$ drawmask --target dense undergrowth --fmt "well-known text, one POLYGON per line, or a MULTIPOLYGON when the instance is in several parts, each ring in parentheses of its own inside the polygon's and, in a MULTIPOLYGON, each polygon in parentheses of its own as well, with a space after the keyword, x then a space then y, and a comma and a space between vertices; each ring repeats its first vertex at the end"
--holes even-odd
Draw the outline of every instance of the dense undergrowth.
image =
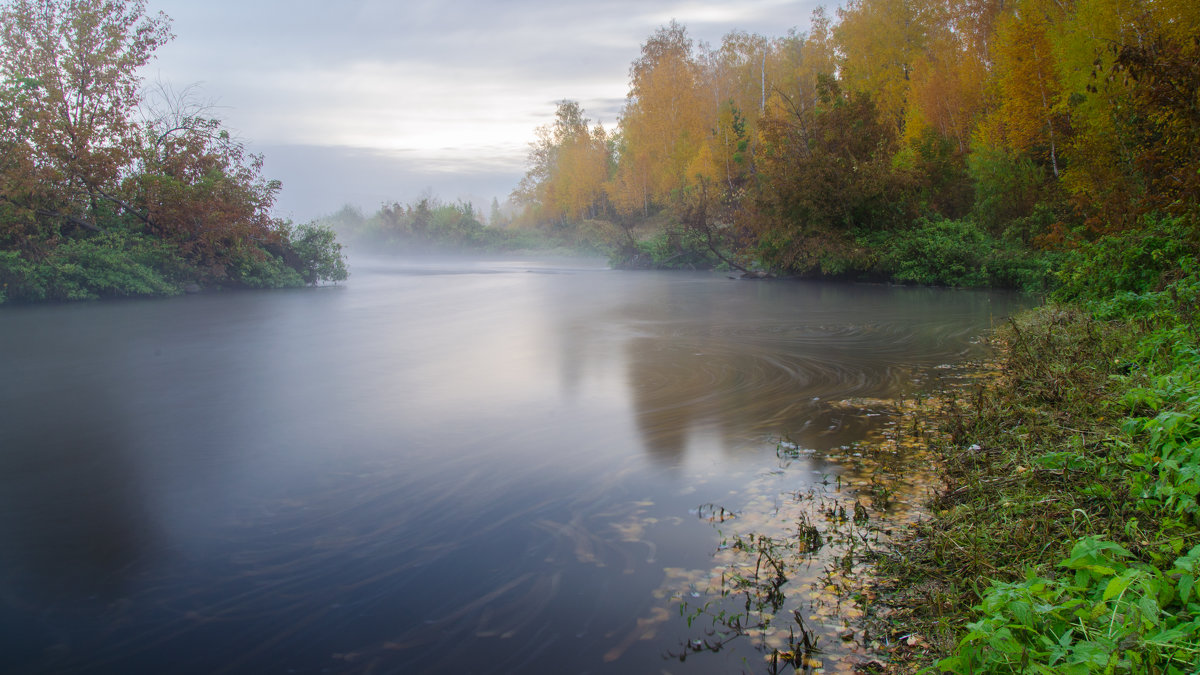
POLYGON ((940 445, 945 484, 932 505, 933 514, 882 567, 894 582, 893 599, 905 609, 892 620, 911 623, 932 645, 922 658, 935 672, 974 673, 1195 673, 1200 663, 1200 600, 1196 583, 1200 553, 1200 342, 1197 338, 1200 277, 1194 229, 1187 218, 1150 219, 1139 233, 1102 239, 1074 253, 1054 303, 1016 318, 995 335, 999 372, 950 409, 940 445))
POLYGON ((187 254, 178 243, 117 224, 96 233, 79 233, 27 250, 0 250, 0 303, 89 300, 102 298, 171 296, 190 288, 286 288, 347 279, 348 271, 333 230, 313 224, 285 227, 277 243, 262 245, 251 241, 230 243, 222 249, 220 261, 201 261, 187 254))
POLYGON ((730 269, 729 261, 738 261, 743 268, 769 270, 779 275, 940 286, 1013 289, 1029 292, 1044 292, 1055 285, 1055 273, 1064 255, 1060 251, 1036 249, 1014 238, 996 235, 971 218, 955 220, 934 217, 917 219, 909 225, 884 232, 863 231, 832 240, 814 239, 810 253, 812 259, 807 272, 786 271, 772 266, 756 252, 738 248, 723 237, 709 236, 705 231, 670 225, 639 240, 616 240, 601 242, 600 248, 608 252, 612 266, 619 268, 687 269, 730 269))

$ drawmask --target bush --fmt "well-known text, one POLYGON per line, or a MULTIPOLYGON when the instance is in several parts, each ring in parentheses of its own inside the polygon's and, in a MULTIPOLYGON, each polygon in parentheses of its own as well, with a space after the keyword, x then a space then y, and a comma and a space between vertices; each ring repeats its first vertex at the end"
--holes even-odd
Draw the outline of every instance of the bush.
POLYGON ((914 229, 891 234, 886 239, 876 243, 882 248, 881 261, 886 271, 897 281, 925 284, 943 284, 957 286, 981 286, 987 283, 987 272, 984 261, 988 251, 994 244, 986 233, 969 221, 935 220, 920 219, 914 229))
POLYGON ((5 298, 20 301, 49 301, 94 299, 103 297, 159 296, 179 293, 178 279, 185 273, 173 246, 118 229, 112 229, 83 238, 67 240, 38 258, 16 251, 0 251, 0 282, 5 298))
POLYGON ((863 238, 860 243, 878 250, 878 271, 899 282, 970 287, 994 286, 1030 291, 1043 291, 1052 279, 1054 260, 1052 256, 1032 252, 996 238, 971 220, 920 219, 912 229, 883 233, 875 233, 863 238))
POLYGON ((708 249, 701 236, 689 230, 681 232, 661 232, 649 239, 626 245, 614 251, 610 257, 610 263, 613 267, 628 269, 714 269, 721 265, 721 260, 708 249))
POLYGON ((1027 218, 1033 214, 1041 197, 1042 187, 1046 180, 1045 172, 1027 157, 1010 153, 1004 149, 983 147, 973 150, 968 160, 968 172, 975 185, 975 203, 972 213, 973 218, 992 232, 997 232, 1006 224, 1027 218))
POLYGON ((313 223, 309 223, 298 227, 291 237, 291 247, 299 259, 299 273, 308 284, 315 285, 323 280, 336 282, 347 279, 348 271, 342 253, 342 245, 336 241, 336 234, 330 227, 313 223))
POLYGON ((1061 287, 1056 296, 1064 300, 1106 300, 1122 293, 1140 294, 1159 289, 1181 273, 1182 268, 1195 258, 1200 247, 1196 242, 1196 217, 1150 214, 1143 218, 1139 229, 1102 237, 1075 250, 1071 253, 1060 275, 1061 287))
POLYGON ((248 247, 229 251, 229 262, 225 269, 228 279, 238 285, 250 288, 286 288, 303 286, 306 282, 299 272, 286 264, 283 259, 256 247, 248 247))

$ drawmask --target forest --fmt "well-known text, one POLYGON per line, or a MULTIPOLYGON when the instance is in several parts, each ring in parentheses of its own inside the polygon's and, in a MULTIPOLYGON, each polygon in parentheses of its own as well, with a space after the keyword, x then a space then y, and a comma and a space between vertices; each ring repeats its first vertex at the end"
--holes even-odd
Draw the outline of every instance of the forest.
POLYGON ((178 92, 166 84, 144 91, 139 71, 172 36, 169 19, 163 13, 147 14, 144 0, 128 2, 37 0, 11 0, 0 9, 0 301, 38 301, 174 294, 203 287, 284 287, 344 279, 348 273, 332 231, 312 224, 297 226, 270 213, 281 185, 262 176, 262 157, 247 152, 244 144, 186 89, 178 92))
POLYGON ((592 123, 577 102, 560 101, 553 123, 540 128, 529 155, 529 171, 512 195, 520 208, 515 224, 551 233, 600 232, 620 266, 668 267, 730 266, 779 274, 1044 290, 1071 252, 1108 237, 1191 246, 1198 185, 1197 8, 1190 2, 935 0, 854 0, 833 12, 814 10, 808 31, 773 38, 733 31, 717 45, 696 44, 678 22, 662 27, 647 40, 629 70, 629 92, 616 129, 592 123))

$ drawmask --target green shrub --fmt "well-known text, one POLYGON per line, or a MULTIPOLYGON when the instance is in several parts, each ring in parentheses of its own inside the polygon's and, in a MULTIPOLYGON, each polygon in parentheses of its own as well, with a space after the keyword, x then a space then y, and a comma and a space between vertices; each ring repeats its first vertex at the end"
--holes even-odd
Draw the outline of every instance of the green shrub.
POLYGON ((304 286, 306 282, 299 272, 286 264, 283 259, 256 247, 233 250, 229 254, 229 262, 226 268, 226 275, 234 284, 250 288, 264 289, 269 288, 284 288, 304 286))
POLYGON ((102 297, 117 297, 171 295, 179 292, 178 282, 183 269, 171 245, 118 229, 111 229, 82 238, 67 240, 37 258, 14 251, 0 251, 0 279, 6 298, 19 301, 49 301, 94 299, 102 297))
POLYGON ((1017 245, 997 239, 971 220, 926 219, 922 218, 910 229, 871 234, 860 239, 860 243, 877 251, 877 271, 899 282, 970 287, 1002 287, 1030 291, 1043 291, 1052 278, 1054 258, 1046 254, 1032 252, 1017 245))
POLYGON ((1143 218, 1139 229, 1102 237, 1071 252, 1060 273, 1061 288, 1056 295, 1061 300, 1108 300, 1122 293, 1138 294, 1162 288, 1186 265, 1195 259, 1198 248, 1195 218, 1187 216, 1165 216, 1152 214, 1143 218))
POLYGON ((1200 597, 1197 593, 1196 576, 1200 569, 1200 545, 1177 558, 1166 573, 1152 566, 1129 561, 1132 554, 1118 544, 1095 537, 1085 537, 1076 542, 1069 557, 1058 564, 1070 577, 1051 579, 1030 574, 1020 583, 993 583, 977 609, 984 617, 970 624, 956 654, 939 662, 940 670, 956 673, 1178 673, 1190 673, 1200 659, 1200 597))
MULTIPOLYGON (((975 185, 975 203, 972 212, 972 218, 993 233, 1016 221, 1021 221, 1033 215, 1038 206, 1043 186, 1046 180, 1045 171, 1028 157, 1012 153, 1000 148, 981 147, 973 150, 968 159, 968 172, 975 185)), ((1027 237, 1037 232, 1025 232, 1027 237)))
POLYGON ((342 252, 342 245, 336 241, 335 233, 330 227, 313 223, 299 226, 291 237, 291 247, 298 257, 300 262, 299 273, 307 283, 314 285, 324 280, 336 282, 345 280, 349 275, 342 252))
POLYGON ((626 245, 614 251, 609 258, 613 267, 631 269, 713 269, 721 266, 721 260, 709 250, 701 236, 689 230, 678 232, 661 232, 646 240, 626 245))
POLYGON ((984 286, 988 279, 985 260, 989 250, 994 244, 986 233, 969 221, 936 220, 920 219, 913 229, 890 233, 886 240, 878 242, 882 246, 881 262, 897 281, 925 284, 942 284, 958 286, 984 286))

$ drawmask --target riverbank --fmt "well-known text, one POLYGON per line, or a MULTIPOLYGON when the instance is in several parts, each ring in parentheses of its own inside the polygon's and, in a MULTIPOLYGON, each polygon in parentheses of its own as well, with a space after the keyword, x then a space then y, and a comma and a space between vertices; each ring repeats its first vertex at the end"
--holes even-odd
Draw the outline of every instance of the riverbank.
POLYGON ((880 563, 879 595, 890 605, 887 621, 893 634, 909 636, 893 649, 890 670, 904 673, 931 666, 945 672, 1193 672, 1200 659, 1200 604, 1194 584, 1200 561, 1197 495, 1200 491, 1200 354, 1197 350, 1197 301, 1200 278, 1186 262, 1174 281, 1153 292, 1126 292, 1070 306, 1051 305, 1017 316, 991 338, 996 349, 995 374, 943 410, 942 433, 931 442, 944 483, 930 506, 931 518, 918 524, 880 563))

